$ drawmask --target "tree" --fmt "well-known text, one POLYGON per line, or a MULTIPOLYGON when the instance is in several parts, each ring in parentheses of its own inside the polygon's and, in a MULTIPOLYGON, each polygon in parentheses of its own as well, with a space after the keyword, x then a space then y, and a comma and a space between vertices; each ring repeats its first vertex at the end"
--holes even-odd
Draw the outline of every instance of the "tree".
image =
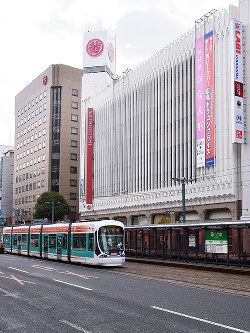
POLYGON ((41 194, 39 198, 38 197, 37 202, 35 206, 35 211, 33 215, 34 219, 42 219, 47 218, 51 221, 53 222, 59 220, 63 220, 65 216, 69 214, 70 210, 70 207, 63 196, 57 192, 49 192, 49 191, 41 194), (51 215, 54 210, 54 216, 51 215))

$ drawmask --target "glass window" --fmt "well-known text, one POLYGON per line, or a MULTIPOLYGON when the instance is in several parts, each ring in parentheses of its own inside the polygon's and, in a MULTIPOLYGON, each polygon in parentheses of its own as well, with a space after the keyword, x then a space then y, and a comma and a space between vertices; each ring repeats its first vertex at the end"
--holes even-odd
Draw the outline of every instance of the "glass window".
POLYGON ((71 134, 78 134, 78 129, 73 127, 71 127, 71 134))
POLYGON ((10 235, 6 235, 5 233, 4 237, 5 241, 5 245, 10 245, 10 235))
POLYGON ((116 226, 104 226, 99 228, 98 237, 99 244, 102 251, 106 253, 110 253, 114 251, 123 251, 124 247, 123 241, 124 237, 124 233, 123 228, 116 226))
POLYGON ((64 234, 63 236, 62 243, 62 247, 63 249, 67 249, 67 234, 64 234))
POLYGON ((24 235, 23 233, 22 238, 22 246, 26 246, 27 244, 27 235, 24 235))
POLYGON ((76 193, 72 193, 71 191, 70 196, 70 200, 76 200, 76 193))
POLYGON ((36 104, 38 103, 38 98, 37 96, 35 100, 36 104))
POLYGON ((78 120, 78 115, 72 114, 71 115, 71 121, 73 121, 77 122, 78 120))
POLYGON ((43 94, 44 99, 45 98, 47 94, 47 93, 46 89, 43 94))
POLYGON ((89 251, 93 251, 94 247, 94 234, 92 233, 93 234, 89 234, 88 250, 89 251))
POLYGON ((77 154, 71 153, 70 156, 71 160, 75 160, 76 162, 77 158, 77 154))
POLYGON ((70 186, 76 187, 77 185, 77 180, 70 179, 70 186))
POLYGON ((31 240, 30 238, 31 244, 30 242, 31 247, 38 247, 39 243, 39 234, 31 234, 31 240))
POLYGON ((78 174, 77 173, 77 167, 71 166, 70 169, 70 173, 78 174))
POLYGON ((78 109, 78 102, 73 102, 72 100, 72 108, 77 109, 78 109))
POLYGON ((14 235, 13 238, 13 245, 16 246, 17 244, 17 235, 14 235))
POLYGON ((72 95, 74 96, 78 96, 78 90, 76 89, 72 89, 72 95))
POLYGON ((71 140, 71 147, 77 147, 77 141, 73 140, 71 140))
POLYGON ((86 251, 86 234, 73 234, 73 249, 75 250, 86 251))
POLYGON ((76 213, 76 206, 71 206, 70 209, 71 213, 76 213))
POLYGON ((56 235, 49 235, 49 247, 50 249, 53 248, 55 249, 56 247, 56 235))

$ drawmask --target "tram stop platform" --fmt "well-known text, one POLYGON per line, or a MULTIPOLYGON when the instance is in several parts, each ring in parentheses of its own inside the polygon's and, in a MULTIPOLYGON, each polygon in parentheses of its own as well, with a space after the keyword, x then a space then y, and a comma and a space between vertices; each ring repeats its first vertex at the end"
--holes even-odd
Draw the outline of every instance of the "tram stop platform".
POLYGON ((244 275, 250 276, 250 268, 245 267, 227 266, 219 265, 207 264, 207 265, 199 263, 189 262, 184 262, 165 260, 159 260, 143 258, 127 257, 126 256, 126 261, 139 263, 144 264, 159 265, 173 267, 177 267, 187 269, 210 271, 225 273, 229 274, 244 275))

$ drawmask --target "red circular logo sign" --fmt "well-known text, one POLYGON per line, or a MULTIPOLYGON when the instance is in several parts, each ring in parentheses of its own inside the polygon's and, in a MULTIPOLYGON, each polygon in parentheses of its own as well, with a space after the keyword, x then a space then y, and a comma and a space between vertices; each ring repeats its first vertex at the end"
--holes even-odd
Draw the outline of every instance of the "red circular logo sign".
POLYGON ((115 61, 114 60, 114 49, 112 43, 109 43, 108 46, 108 55, 111 62, 115 61))
POLYGON ((46 75, 43 77, 43 85, 46 85, 47 81, 47 79, 48 79, 46 75))
POLYGON ((87 43, 86 50, 89 55, 94 57, 98 56, 103 52, 104 46, 103 42, 99 39, 92 39, 87 43))
POLYGON ((91 210, 92 209, 92 205, 88 204, 90 205, 87 205, 86 209, 87 207, 87 210, 91 210))

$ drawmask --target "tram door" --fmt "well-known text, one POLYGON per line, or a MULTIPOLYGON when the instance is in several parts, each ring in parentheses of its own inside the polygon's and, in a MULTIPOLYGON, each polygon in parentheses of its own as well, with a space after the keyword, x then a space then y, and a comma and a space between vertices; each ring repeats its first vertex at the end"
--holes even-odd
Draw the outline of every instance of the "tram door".
POLYGON ((48 257, 46 256, 48 256, 48 237, 46 234, 44 237, 44 256, 48 257))
POLYGON ((18 251, 21 251, 21 235, 18 235, 18 251))
POLYGON ((62 251, 62 236, 57 235, 57 259, 61 259, 62 251))

